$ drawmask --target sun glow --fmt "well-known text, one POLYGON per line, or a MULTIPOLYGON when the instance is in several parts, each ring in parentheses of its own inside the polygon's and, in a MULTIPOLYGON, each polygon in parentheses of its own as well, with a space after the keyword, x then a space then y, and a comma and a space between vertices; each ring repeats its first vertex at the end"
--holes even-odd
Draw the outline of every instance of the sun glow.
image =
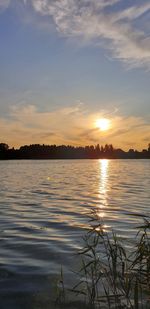
POLYGON ((110 120, 105 118, 99 118, 101 119, 97 119, 96 122, 96 127, 100 129, 102 131, 107 131, 110 127, 110 120))

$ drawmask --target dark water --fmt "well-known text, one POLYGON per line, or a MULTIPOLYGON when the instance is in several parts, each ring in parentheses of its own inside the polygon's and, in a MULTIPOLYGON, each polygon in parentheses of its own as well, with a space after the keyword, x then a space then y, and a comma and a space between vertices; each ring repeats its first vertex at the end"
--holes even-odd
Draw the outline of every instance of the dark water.
POLYGON ((82 237, 86 232, 88 225, 88 213, 93 209, 98 209, 99 215, 105 223, 107 229, 113 228, 122 236, 130 240, 134 239, 135 229, 142 220, 141 215, 150 215, 150 160, 55 160, 53 161, 0 161, 0 168, 0 308, 16 308, 52 308, 52 301, 55 297, 57 284, 62 264, 68 285, 73 278, 72 268, 77 267, 77 261, 74 255, 82 245, 82 237))

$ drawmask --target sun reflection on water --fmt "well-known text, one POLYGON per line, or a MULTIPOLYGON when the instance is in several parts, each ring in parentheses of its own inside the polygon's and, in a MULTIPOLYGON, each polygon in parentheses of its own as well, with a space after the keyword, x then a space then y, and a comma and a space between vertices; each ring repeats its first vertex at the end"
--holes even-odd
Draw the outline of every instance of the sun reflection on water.
POLYGON ((98 215, 100 218, 104 218, 105 216, 105 208, 107 205, 107 201, 108 183, 109 165, 109 160, 105 159, 99 161, 99 176, 100 174, 99 181, 99 196, 100 202, 98 215))

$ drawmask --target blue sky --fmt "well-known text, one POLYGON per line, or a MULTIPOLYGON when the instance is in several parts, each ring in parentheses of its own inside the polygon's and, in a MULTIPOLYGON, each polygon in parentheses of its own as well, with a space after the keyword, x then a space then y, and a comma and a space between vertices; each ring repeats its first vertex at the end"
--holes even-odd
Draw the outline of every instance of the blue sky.
POLYGON ((111 142, 116 146, 126 148, 139 148, 146 147, 150 139, 149 113, 150 109, 150 39, 149 35, 150 25, 150 1, 96 0, 25 0, 0 0, 0 131, 0 139, 12 146, 19 146, 25 143, 67 143, 75 145, 81 145, 111 142), (97 118, 108 118, 111 126, 107 132, 102 132, 94 126, 97 118))

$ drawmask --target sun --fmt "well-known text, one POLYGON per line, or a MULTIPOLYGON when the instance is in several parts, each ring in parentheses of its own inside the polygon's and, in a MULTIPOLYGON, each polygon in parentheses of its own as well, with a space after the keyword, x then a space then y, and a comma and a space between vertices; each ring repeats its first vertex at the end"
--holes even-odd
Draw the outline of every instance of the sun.
POLYGON ((98 128, 102 131, 107 131, 110 127, 110 120, 105 118, 99 118, 101 119, 97 119, 95 123, 97 128, 98 128))

